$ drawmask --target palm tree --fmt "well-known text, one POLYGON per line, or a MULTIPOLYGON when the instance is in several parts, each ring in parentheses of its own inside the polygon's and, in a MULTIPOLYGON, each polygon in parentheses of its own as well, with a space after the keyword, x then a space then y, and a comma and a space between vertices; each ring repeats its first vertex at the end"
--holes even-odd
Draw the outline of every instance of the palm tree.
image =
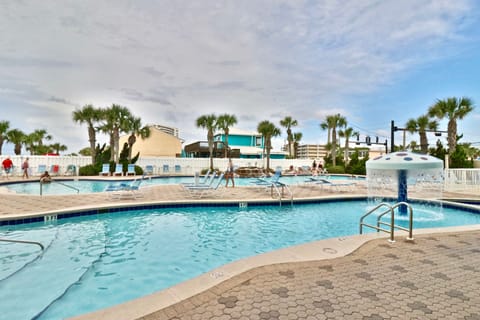
POLYGON ((131 134, 128 138, 128 143, 129 147, 128 154, 128 159, 131 163, 133 145, 136 143, 137 136, 138 136, 143 140, 149 137, 151 132, 149 127, 148 126, 142 127, 141 118, 133 118, 130 124, 130 128, 131 134))
POLYGON ((48 134, 46 130, 44 129, 36 129, 36 130, 25 137, 24 142, 26 145, 26 149, 31 152, 29 153, 32 155, 43 153, 44 153, 45 150, 43 140, 47 140, 48 141, 52 139, 52 136, 48 134))
POLYGON ((323 124, 327 123, 331 131, 331 154, 333 165, 334 167, 336 164, 336 159, 337 137, 337 128, 346 126, 346 118, 340 115, 341 114, 337 114, 335 115, 331 115, 326 117, 326 121, 320 125, 323 129, 323 124))
POLYGON ((270 152, 272 148, 271 141, 272 137, 275 137, 281 135, 281 130, 278 128, 272 123, 267 120, 264 120, 258 124, 257 130, 264 138, 265 143, 264 147, 266 151, 267 161, 267 165, 266 169, 268 173, 270 168, 270 166, 269 168, 270 158, 270 152))
POLYGON ((458 99, 455 97, 451 97, 444 100, 437 100, 435 104, 429 108, 428 115, 432 117, 436 117, 440 119, 448 118, 448 142, 449 150, 448 150, 450 157, 456 149, 457 135, 457 121, 462 119, 474 109, 473 102, 470 98, 464 97, 458 99))
POLYGON ((67 146, 59 143, 55 143, 48 146, 57 154, 61 153, 59 152, 62 151, 66 151, 68 149, 67 146))
POLYGON ((119 147, 120 133, 128 133, 129 131, 130 125, 134 118, 133 117, 128 108, 116 104, 112 104, 112 106, 103 110, 102 108, 100 117, 103 124, 100 126, 100 130, 105 133, 109 135, 110 141, 110 146, 111 156, 110 160, 117 163, 119 159, 119 147))
POLYGON ((207 136, 209 152, 210 162, 210 169, 213 170, 213 141, 214 135, 216 128, 217 122, 216 124, 217 118, 215 114, 212 114, 208 115, 203 115, 196 119, 196 126, 205 129, 207 129, 207 136))
POLYGON ((7 133, 10 126, 10 125, 9 121, 0 121, 0 156, 2 153, 3 142, 7 140, 7 133))
POLYGON ((346 127, 345 125, 345 128, 340 130, 339 132, 339 136, 345 138, 344 156, 344 160, 345 164, 348 164, 349 156, 349 142, 351 137, 360 135, 358 134, 360 133, 356 131, 351 127, 346 127))
POLYGON ((101 113, 100 109, 94 108, 92 104, 87 104, 81 110, 76 110, 72 113, 72 117, 74 121, 81 124, 86 123, 88 127, 88 132, 91 154, 92 164, 95 164, 96 160, 96 154, 95 150, 96 140, 96 130, 94 125, 100 121, 101 113))
POLYGON ((6 135, 7 139, 10 143, 14 144, 14 153, 17 155, 21 155, 21 151, 22 145, 25 141, 26 136, 23 132, 18 129, 13 129, 9 131, 8 131, 6 135))
POLYGON ((298 149, 299 143, 301 140, 303 136, 304 135, 300 132, 296 132, 298 133, 293 133, 294 149, 294 157, 297 158, 298 158, 298 149))
POLYGON ((225 135, 225 142, 226 146, 225 151, 225 157, 228 157, 228 153, 229 145, 228 140, 229 132, 229 128, 237 124, 237 119, 235 115, 223 114, 224 115, 220 115, 217 119, 217 128, 223 130, 223 131, 225 135))
POLYGON ((437 130, 438 126, 438 122, 430 119, 427 115, 423 115, 415 119, 409 119, 405 125, 407 130, 411 133, 419 132, 421 153, 426 154, 428 153, 428 142, 426 130, 437 130))
POLYGON ((292 151, 293 137, 291 127, 297 126, 298 124, 297 120, 292 119, 292 117, 288 116, 282 120, 280 121, 280 125, 286 128, 287 138, 288 144, 288 148, 289 156, 291 159, 292 155, 292 151))

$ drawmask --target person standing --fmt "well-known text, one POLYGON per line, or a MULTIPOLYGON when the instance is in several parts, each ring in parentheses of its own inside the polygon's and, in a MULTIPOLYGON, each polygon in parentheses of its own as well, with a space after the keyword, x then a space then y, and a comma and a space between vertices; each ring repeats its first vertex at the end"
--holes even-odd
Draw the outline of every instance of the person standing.
POLYGON ((9 156, 7 158, 3 160, 2 165, 4 170, 6 174, 6 178, 8 181, 8 176, 11 172, 13 168, 13 163, 9 156))
POLYGON ((29 177, 28 173, 29 167, 29 158, 27 157, 23 163, 22 166, 23 174, 23 178, 24 178, 28 179, 29 177))
POLYGON ((234 168, 233 163, 230 157, 229 160, 228 165, 225 176, 226 182, 225 188, 226 187, 228 187, 229 180, 231 179, 232 183, 232 187, 236 186, 235 185, 234 178, 234 168))

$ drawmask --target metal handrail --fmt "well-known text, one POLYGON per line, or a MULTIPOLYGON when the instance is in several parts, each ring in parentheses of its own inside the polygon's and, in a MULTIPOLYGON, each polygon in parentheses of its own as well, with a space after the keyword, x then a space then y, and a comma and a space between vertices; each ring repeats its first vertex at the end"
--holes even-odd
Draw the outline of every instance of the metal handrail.
POLYGON ((383 232, 390 233, 390 237, 389 242, 395 242, 394 237, 394 232, 395 228, 398 229, 409 232, 407 240, 414 240, 413 235, 413 209, 411 205, 405 202, 399 202, 392 206, 387 203, 381 203, 369 211, 361 217, 360 222, 360 234, 364 233, 363 232, 363 225, 374 229, 378 232, 382 231, 383 232), (403 205, 407 206, 409 209, 409 229, 399 226, 395 225, 395 218, 394 209, 403 205), (376 226, 365 223, 362 221, 368 216, 382 207, 387 207, 388 209, 377 217, 377 224, 376 226), (381 218, 390 212, 391 216, 391 223, 380 221, 381 218), (384 229, 380 227, 382 225, 389 226, 391 229, 384 229))
MULTIPOLYGON (((52 179, 50 182, 52 183, 56 183, 62 185, 66 187, 74 190, 78 192, 77 193, 78 195, 80 191, 79 189, 74 187, 58 181, 56 181, 52 179)), ((40 182, 40 196, 44 195, 43 194, 43 184, 44 183, 40 182)))
POLYGON ((288 186, 288 185, 281 183, 283 184, 272 183, 271 186, 271 195, 273 199, 273 189, 275 188, 276 191, 278 195, 279 203, 280 207, 282 204, 282 199, 284 194, 284 190, 286 189, 290 195, 290 198, 291 206, 293 206, 293 194, 288 186), (278 185, 280 185, 282 189, 282 191, 279 190, 278 185))
POLYGON ((3 239, 0 238, 0 241, 4 242, 19 243, 30 244, 34 244, 40 246, 40 247, 42 251, 44 250, 44 246, 39 242, 31 241, 21 240, 3 239))

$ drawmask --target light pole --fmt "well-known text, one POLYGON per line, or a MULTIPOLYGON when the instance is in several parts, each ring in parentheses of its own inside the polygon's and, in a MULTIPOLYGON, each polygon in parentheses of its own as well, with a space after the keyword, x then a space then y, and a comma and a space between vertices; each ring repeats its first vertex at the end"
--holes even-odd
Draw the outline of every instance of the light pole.
MULTIPOLYGON (((394 145, 395 147, 394 140, 394 133, 397 131, 404 131, 402 132, 409 131, 409 130, 405 128, 400 128, 396 126, 395 127, 394 120, 391 120, 391 143, 390 152, 394 152, 394 145)), ((436 136, 441 136, 441 133, 448 133, 448 131, 436 130, 424 130, 422 131, 429 132, 434 132, 436 136)))

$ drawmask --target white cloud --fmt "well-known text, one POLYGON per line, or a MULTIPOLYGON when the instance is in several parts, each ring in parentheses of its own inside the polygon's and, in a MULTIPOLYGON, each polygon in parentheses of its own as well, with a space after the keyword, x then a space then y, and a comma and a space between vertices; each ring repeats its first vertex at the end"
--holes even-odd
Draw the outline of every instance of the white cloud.
POLYGON ((159 123, 178 127, 187 142, 204 138, 204 132, 194 127, 196 117, 211 112, 237 114, 239 127, 252 130, 262 120, 269 119, 275 122, 289 114, 301 122, 305 141, 317 142, 316 130, 325 115, 339 112, 362 122, 358 107, 352 106, 352 96, 374 94, 382 86, 393 83, 412 68, 455 53, 456 47, 469 40, 462 30, 473 20, 470 16, 474 3, 470 1, 425 0, 383 1, 200 1, 57 1, 53 0, 41 1, 27 0, 1 3, 0 13, 0 91, 6 94, 0 98, 2 112, 7 101, 29 115, 29 122, 22 116, 7 114, 17 126, 32 130, 33 126, 43 122, 56 138, 71 146, 69 151, 76 151, 86 145, 85 137, 73 138, 71 132, 78 132, 78 126, 71 122, 71 108, 89 103, 100 107, 117 103, 127 106, 146 123, 159 123), (65 128, 56 131, 55 123, 61 123, 65 128), (62 130, 70 126, 75 130, 62 130))

